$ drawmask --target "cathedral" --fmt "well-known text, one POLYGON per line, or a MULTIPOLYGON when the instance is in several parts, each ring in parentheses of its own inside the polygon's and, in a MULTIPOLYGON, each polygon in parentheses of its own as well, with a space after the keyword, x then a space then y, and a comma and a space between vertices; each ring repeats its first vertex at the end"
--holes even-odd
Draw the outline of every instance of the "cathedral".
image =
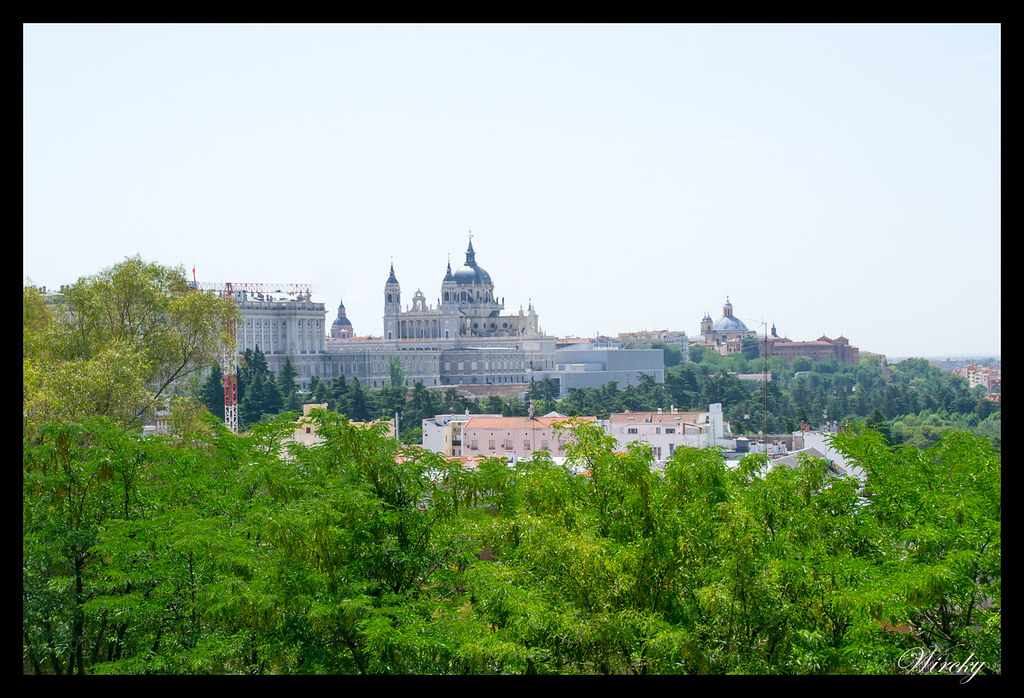
POLYGON ((537 338, 541 336, 537 315, 531 302, 526 312, 520 307, 518 314, 502 314, 505 299, 496 297, 490 275, 477 263, 472 243, 470 239, 464 264, 453 272, 449 260, 436 305, 429 305, 423 292, 419 289, 412 295, 412 303, 403 310, 401 303, 401 288, 396 276, 393 262, 384 289, 383 339, 391 341, 426 339, 435 340, 461 340, 483 338, 510 338, 514 339, 537 338))
POLYGON ((403 306, 402 290, 392 262, 384 288, 383 332, 381 336, 356 336, 343 302, 339 302, 337 315, 328 330, 324 303, 313 303, 307 293, 291 298, 239 298, 243 319, 238 326, 239 351, 260 346, 272 371, 278 371, 287 359, 296 371, 295 382, 305 391, 314 375, 328 383, 341 378, 374 390, 382 388, 391 380, 391 361, 398 359, 410 388, 420 381, 427 388, 456 387, 468 395, 514 394, 525 393, 531 380, 557 379, 563 392, 571 387, 596 387, 595 380, 635 383, 637 373, 643 371, 660 383, 664 380, 661 351, 639 352, 657 355, 655 364, 633 365, 629 350, 565 354, 560 361, 556 338, 543 333, 532 301, 516 312, 505 312, 505 300, 496 295, 491 275, 477 263, 471 235, 463 264, 454 270, 449 259, 435 304, 428 304, 426 295, 418 288, 407 305, 403 306))
POLYGON ((733 307, 727 296, 726 302, 723 307, 722 316, 716 321, 712 321, 710 315, 706 313, 700 324, 700 333, 693 341, 720 345, 729 343, 738 342, 744 338, 756 336, 756 331, 748 329, 744 323, 733 314, 733 307))

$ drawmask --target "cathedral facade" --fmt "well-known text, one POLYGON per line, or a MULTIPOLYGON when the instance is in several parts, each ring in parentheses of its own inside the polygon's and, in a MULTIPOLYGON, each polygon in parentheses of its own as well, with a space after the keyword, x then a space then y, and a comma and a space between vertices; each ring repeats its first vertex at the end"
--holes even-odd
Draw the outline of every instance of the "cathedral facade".
MULTIPOLYGON (((542 333, 537 313, 531 304, 515 313, 504 313, 504 299, 497 296, 490 274, 479 265, 470 238, 464 264, 453 271, 449 260, 434 304, 430 304, 421 289, 404 299, 393 261, 383 290, 383 331, 380 337, 355 337, 341 304, 325 350, 307 370, 328 381, 340 376, 359 380, 364 387, 378 389, 385 385, 389 377, 388 364, 392 358, 399 358, 410 386, 418 380, 428 387, 456 386, 486 395, 493 386, 526 385, 532 377, 554 369, 555 339, 542 333)), ((297 380, 304 385, 301 370, 297 380)))
POLYGON ((401 286, 396 276, 393 262, 384 289, 383 338, 388 341, 424 340, 510 339, 537 338, 541 336, 537 315, 531 303, 525 312, 521 307, 518 314, 503 314, 504 300, 496 296, 490 275, 476 261, 475 252, 470 238, 464 264, 453 272, 450 261, 441 283, 436 305, 429 305, 424 293, 419 289, 412 295, 412 304, 402 309, 401 286))

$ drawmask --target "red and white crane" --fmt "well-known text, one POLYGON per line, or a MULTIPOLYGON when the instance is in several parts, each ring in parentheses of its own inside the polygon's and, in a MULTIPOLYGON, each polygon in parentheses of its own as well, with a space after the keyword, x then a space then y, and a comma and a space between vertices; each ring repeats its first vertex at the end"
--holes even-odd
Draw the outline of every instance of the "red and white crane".
MULTIPOLYGON (((237 322, 230 313, 226 313, 224 319, 224 331, 218 359, 223 375, 224 397, 224 423, 232 433, 238 433, 238 387, 237 378, 238 360, 237 337, 237 322)), ((247 301, 250 294, 256 296, 255 301, 277 293, 310 295, 311 287, 307 284, 277 284, 228 282, 218 283, 196 283, 193 267, 193 287, 200 290, 219 293, 232 298, 237 302, 247 301)))

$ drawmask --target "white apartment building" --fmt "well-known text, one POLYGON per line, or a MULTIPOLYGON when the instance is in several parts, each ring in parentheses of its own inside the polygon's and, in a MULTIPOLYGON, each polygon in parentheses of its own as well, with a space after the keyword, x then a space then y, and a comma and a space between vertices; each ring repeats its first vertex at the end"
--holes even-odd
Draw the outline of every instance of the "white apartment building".
POLYGON ((728 423, 723 421, 721 403, 710 404, 709 412, 681 412, 674 408, 669 411, 612 413, 608 420, 602 421, 604 431, 615 438, 620 449, 625 451, 630 443, 641 442, 649 445, 657 461, 663 461, 670 457, 681 447, 706 448, 716 446, 732 448, 734 444, 728 423))
POLYGON ((502 415, 471 415, 467 412, 466 414, 445 414, 423 419, 421 424, 422 436, 422 445, 424 449, 450 457, 463 456, 463 428, 472 417, 493 417, 500 418, 502 415))

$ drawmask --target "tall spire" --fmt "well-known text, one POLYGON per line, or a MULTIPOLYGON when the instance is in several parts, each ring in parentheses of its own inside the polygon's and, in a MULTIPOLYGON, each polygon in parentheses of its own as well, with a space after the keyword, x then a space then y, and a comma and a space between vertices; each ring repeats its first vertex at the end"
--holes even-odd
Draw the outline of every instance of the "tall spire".
POLYGON ((394 269, 393 262, 392 260, 391 264, 389 277, 386 283, 393 283, 398 284, 394 269))
POLYGON ((466 253, 466 266, 475 266, 475 252, 472 245, 472 233, 470 230, 469 236, 469 240, 468 247, 466 253))

